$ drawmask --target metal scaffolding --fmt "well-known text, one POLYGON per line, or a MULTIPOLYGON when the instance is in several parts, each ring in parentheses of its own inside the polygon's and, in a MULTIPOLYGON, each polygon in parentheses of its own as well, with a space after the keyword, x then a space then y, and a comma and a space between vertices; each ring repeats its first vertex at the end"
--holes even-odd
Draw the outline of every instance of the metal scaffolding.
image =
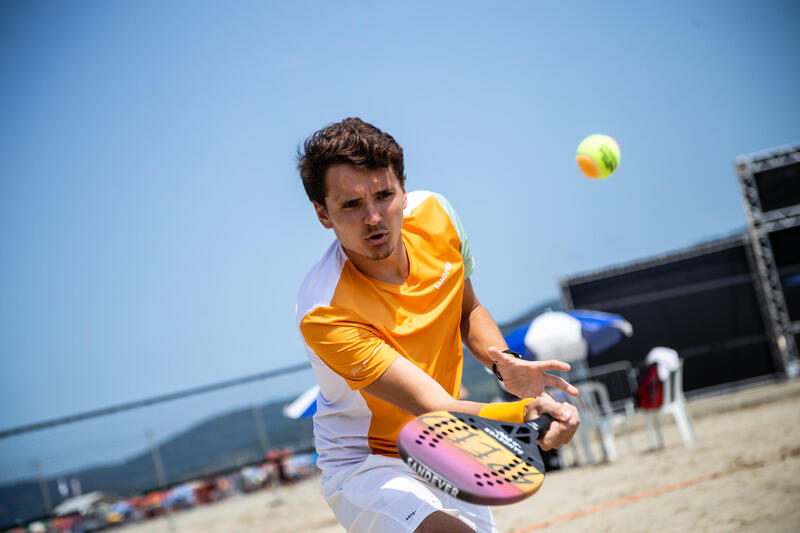
POLYGON ((770 343, 775 363, 790 377, 796 377, 800 372, 800 361, 794 335, 800 332, 800 321, 792 322, 788 312, 778 268, 775 261, 770 234, 777 231, 800 226, 800 203, 767 210, 763 210, 758 185, 758 175, 764 172, 800 163, 800 144, 796 144, 736 158, 735 163, 742 191, 744 207, 748 222, 753 258, 755 264, 761 302, 764 308, 766 325, 770 334, 770 343))

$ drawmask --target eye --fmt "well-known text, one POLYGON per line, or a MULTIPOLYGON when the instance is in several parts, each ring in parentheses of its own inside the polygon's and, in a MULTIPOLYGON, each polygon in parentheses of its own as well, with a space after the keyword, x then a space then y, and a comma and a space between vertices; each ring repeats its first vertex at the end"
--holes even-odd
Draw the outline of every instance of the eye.
POLYGON ((358 200, 353 200, 342 203, 341 206, 344 209, 350 209, 358 206, 358 200))
POLYGON ((389 198, 394 195, 394 191, 392 190, 384 190, 379 192, 376 195, 379 200, 381 200, 389 198))

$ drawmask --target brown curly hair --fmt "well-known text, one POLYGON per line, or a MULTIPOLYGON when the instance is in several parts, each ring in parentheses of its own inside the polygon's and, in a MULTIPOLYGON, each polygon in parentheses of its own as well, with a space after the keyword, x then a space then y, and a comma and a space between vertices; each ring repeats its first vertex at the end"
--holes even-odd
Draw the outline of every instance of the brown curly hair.
POLYGON ((297 158, 301 179, 309 199, 324 206, 327 193, 325 181, 325 173, 330 166, 336 163, 349 163, 361 169, 391 168, 403 188, 405 183, 403 151, 393 137, 359 118, 346 118, 340 122, 332 124, 316 132, 304 142, 303 146, 298 149, 297 158))

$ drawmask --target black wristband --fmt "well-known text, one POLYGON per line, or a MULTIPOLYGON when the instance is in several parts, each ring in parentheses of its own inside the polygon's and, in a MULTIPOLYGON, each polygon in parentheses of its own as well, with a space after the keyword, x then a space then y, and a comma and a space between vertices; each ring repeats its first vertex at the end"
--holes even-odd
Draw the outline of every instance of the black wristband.
MULTIPOLYGON (((503 379, 497 367, 497 361, 493 361, 492 370, 497 379, 502 382, 503 379)), ((510 349, 501 351, 504 353, 509 354, 521 359, 522 357, 520 354, 510 349)))

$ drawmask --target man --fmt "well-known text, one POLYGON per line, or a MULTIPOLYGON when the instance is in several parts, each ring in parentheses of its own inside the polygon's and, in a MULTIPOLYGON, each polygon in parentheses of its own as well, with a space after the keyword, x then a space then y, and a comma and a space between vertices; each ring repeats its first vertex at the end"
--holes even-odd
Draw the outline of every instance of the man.
POLYGON ((355 117, 319 130, 306 141, 297 159, 303 185, 323 227, 334 230, 337 239, 305 278, 298 297, 297 319, 320 389, 314 423, 324 495, 339 521, 351 532, 430 531, 443 532, 496 531, 489 508, 462 502, 426 486, 397 456, 395 444, 399 429, 414 416, 434 410, 452 410, 520 422, 548 412, 556 419, 539 443, 545 449, 561 446, 570 440, 578 425, 578 413, 570 404, 559 404, 542 392, 547 384, 577 395, 577 389, 545 371, 570 369, 568 364, 555 361, 526 362, 507 352, 502 335, 486 309, 479 302, 469 278, 474 267, 469 242, 456 213, 443 196, 422 191, 406 194, 402 150, 391 136, 355 117), (487 368, 493 368, 511 392, 527 400, 514 403, 488 404, 457 400, 462 370, 462 341, 487 368))

